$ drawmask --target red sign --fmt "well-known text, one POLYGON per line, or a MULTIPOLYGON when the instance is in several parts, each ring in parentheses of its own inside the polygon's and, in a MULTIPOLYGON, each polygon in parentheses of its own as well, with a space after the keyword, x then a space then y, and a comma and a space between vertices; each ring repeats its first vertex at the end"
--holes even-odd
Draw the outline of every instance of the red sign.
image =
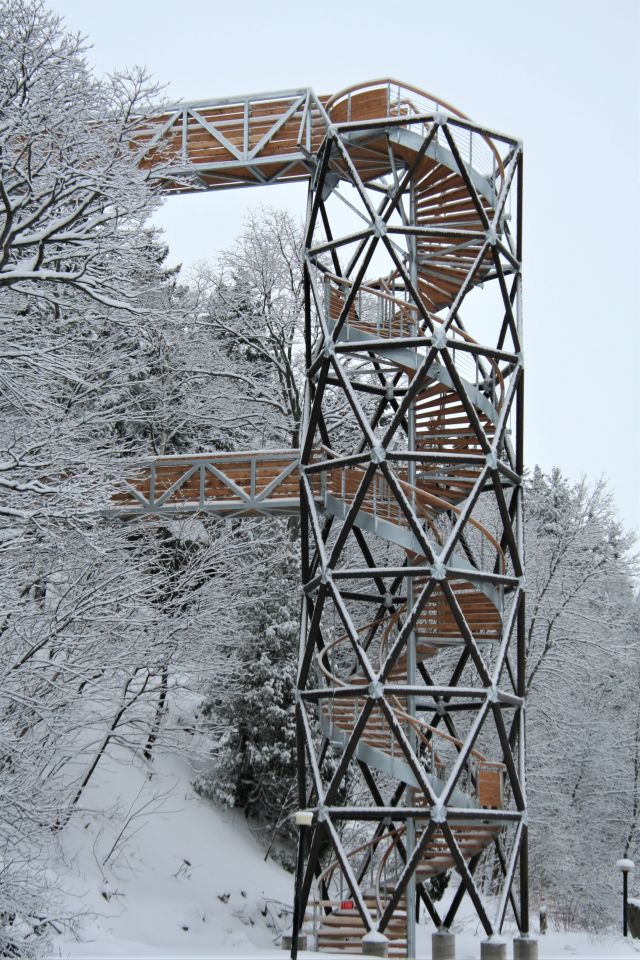
POLYGON ((340 909, 345 910, 350 910, 354 909, 354 904, 353 900, 343 900, 340 904, 340 909))

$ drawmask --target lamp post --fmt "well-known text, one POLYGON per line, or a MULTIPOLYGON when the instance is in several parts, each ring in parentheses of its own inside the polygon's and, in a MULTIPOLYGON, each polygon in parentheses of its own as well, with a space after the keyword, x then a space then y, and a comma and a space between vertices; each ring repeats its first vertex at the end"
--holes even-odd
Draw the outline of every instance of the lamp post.
POLYGON ((294 895, 293 914, 293 922, 291 940, 291 960, 297 960, 300 920, 300 899, 302 876, 304 861, 305 829, 313 824, 313 811, 307 810, 297 810, 294 815, 295 823, 299 830, 298 842, 296 880, 294 895))
POLYGON ((626 937, 628 932, 628 906, 627 902, 628 894, 628 875, 635 869, 635 865, 633 861, 629 859, 624 858, 617 861, 616 865, 623 875, 623 936, 626 937))

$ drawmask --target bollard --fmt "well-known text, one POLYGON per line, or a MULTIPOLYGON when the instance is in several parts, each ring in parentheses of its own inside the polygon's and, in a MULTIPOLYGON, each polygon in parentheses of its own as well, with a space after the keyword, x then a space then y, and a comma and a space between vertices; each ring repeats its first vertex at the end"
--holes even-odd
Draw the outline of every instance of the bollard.
POLYGON ((547 908, 545 903, 543 902, 540 907, 539 916, 539 930, 540 934, 546 934, 548 925, 547 908))
POLYGON ((623 875, 623 935, 626 939, 628 932, 628 877, 635 869, 635 865, 633 861, 627 858, 624 858, 617 861, 616 865, 623 875))

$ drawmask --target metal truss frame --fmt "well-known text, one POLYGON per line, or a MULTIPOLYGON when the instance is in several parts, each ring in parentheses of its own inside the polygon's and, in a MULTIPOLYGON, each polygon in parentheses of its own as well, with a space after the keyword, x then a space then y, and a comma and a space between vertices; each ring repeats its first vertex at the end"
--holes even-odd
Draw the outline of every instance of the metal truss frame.
MULTIPOLYGON (((202 513, 228 517, 284 514, 298 515, 299 509, 299 450, 282 450, 166 456, 141 462, 114 498, 114 503, 109 512, 127 516, 154 514, 184 515, 202 513)), ((318 477, 314 483, 315 495, 321 497, 318 477)))
POLYGON ((321 101, 309 87, 291 90, 190 102, 168 107, 165 112, 153 116, 138 130, 137 141, 141 154, 141 166, 151 168, 165 191, 186 192, 193 190, 269 184, 309 179, 310 159, 321 142, 326 129, 326 117, 321 101))
POLYGON ((509 904, 522 934, 529 928, 525 756, 525 611, 522 528, 523 416, 523 359, 521 349, 522 156, 519 142, 440 111, 413 117, 333 124, 323 145, 309 195, 305 263, 308 405, 301 461, 301 514, 304 596, 297 698, 299 804, 316 812, 309 841, 302 839, 304 868, 298 872, 294 947, 313 883, 330 847, 366 930, 384 932, 403 894, 414 896, 416 866, 437 830, 444 838, 461 881, 447 914, 442 918, 421 882, 417 891, 438 928, 449 928, 466 891, 488 936, 501 929, 509 904), (424 224, 416 215, 413 187, 421 157, 437 154, 436 137, 447 147, 448 163, 460 176, 478 214, 479 231, 459 230, 460 238, 471 243, 474 256, 443 319, 427 307, 418 282, 425 265, 419 261, 414 238, 437 236, 438 226, 424 224), (382 914, 374 920, 340 834, 345 821, 375 822, 377 836, 392 832, 397 823, 427 823, 403 842, 405 865, 382 914), (416 398, 444 370, 473 431, 473 453, 420 451, 413 426, 416 398), (413 330, 378 338, 368 335, 354 308, 377 245, 385 248, 416 321, 413 330), (361 520, 368 489, 381 475, 424 559, 417 569, 407 565, 389 569, 376 561, 361 520), (444 545, 435 543, 403 480, 437 463, 446 476, 462 464, 476 471, 470 491, 451 520, 444 545), (431 708, 434 728, 441 724, 458 737, 456 717, 471 715, 455 764, 440 792, 435 791, 418 746, 394 711, 393 700, 402 695, 413 710, 431 708), (436 589, 444 594, 460 634, 459 656, 448 685, 434 683, 422 663, 416 671, 415 627, 436 589), (506 771, 510 806, 500 810, 470 809, 457 803, 462 773, 479 735, 491 722, 506 771), (514 828, 508 854, 496 835, 494 845, 504 878, 502 897, 492 920, 474 877, 480 854, 467 863, 455 827, 475 821, 514 828), (363 733, 373 709, 382 710, 421 802, 404 805, 405 782, 386 804, 376 784, 375 769, 363 759, 363 733), (461 343, 454 333, 465 297, 477 284, 481 278, 497 282, 503 316, 494 344, 461 343), (504 597, 500 637, 490 663, 454 592, 461 578, 478 586, 489 585, 504 597), (490 432, 481 421, 474 398, 456 364, 456 351, 474 356, 486 369, 497 363, 507 384, 506 395, 490 432), (475 559, 462 570, 458 555, 468 553, 465 537, 480 496, 492 498, 501 528, 499 538, 507 569, 502 571, 497 557, 487 568, 475 559), (360 679, 357 684, 319 682, 311 664, 330 644, 325 609, 330 605, 339 613, 360 679), (397 616, 401 594, 406 600, 406 611, 395 641, 380 668, 375 668, 367 653, 371 638, 355 623, 352 582, 357 579, 363 600, 379 610, 367 619, 397 616), (330 390, 339 390, 347 400, 360 433, 355 447, 321 463, 311 457, 319 441, 332 447, 323 405, 330 390), (492 209, 484 203, 457 142, 459 133, 503 147, 502 173, 490 186, 492 209), (357 704, 352 730, 344 736, 339 761, 328 777, 322 773, 331 734, 313 732, 320 704, 350 699, 357 704), (410 126, 415 145, 412 162, 398 153, 391 184, 363 171, 361 144, 386 137, 388 146, 399 143, 398 131, 410 126), (351 470, 359 465, 358 484, 342 513, 321 511, 310 481, 327 470, 351 470), (360 202, 365 228, 344 238, 336 235, 326 203, 340 181, 347 181, 360 202), (359 771, 370 798, 354 807, 339 806, 336 800, 347 775, 359 771), (349 287, 333 319, 322 287, 331 270, 349 287), (392 353, 414 353, 413 368, 404 385, 380 361, 392 353), (365 383, 352 375, 349 360, 367 357, 378 378, 365 383), (410 682, 395 684, 390 676, 401 655, 407 658, 410 682), (365 565, 355 569, 344 549, 349 541, 360 551, 365 565), (516 193, 515 224, 504 216, 510 192, 516 193), (365 410, 361 397, 375 395, 377 404, 373 417, 365 410), (391 217, 401 207, 402 223, 391 227, 391 217), (476 680, 458 685, 472 668, 476 680), (404 252, 395 242, 405 238, 404 252), (349 260, 341 256, 356 247, 349 260))

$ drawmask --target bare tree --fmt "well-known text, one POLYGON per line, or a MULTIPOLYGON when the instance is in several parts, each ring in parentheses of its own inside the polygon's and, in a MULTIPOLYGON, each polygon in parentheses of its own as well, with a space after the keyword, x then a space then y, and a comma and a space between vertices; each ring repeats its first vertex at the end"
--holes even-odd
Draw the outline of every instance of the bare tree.
POLYGON ((617 524, 612 499, 603 483, 569 482, 556 470, 547 476, 536 468, 528 486, 526 532, 528 600, 527 645, 528 649, 530 793, 534 820, 532 827, 532 875, 538 892, 561 909, 571 897, 580 908, 573 911, 578 922, 600 924, 612 919, 613 893, 604 879, 616 858, 629 850, 637 825, 637 683, 640 653, 637 600, 634 589, 635 564, 630 551, 634 540, 617 524))
MULTIPOLYGON (((139 167, 130 137, 156 90, 139 70, 96 82, 84 62, 82 40, 69 34, 39 0, 4 0, 0 5, 0 455, 0 791, 4 799, 0 815, 0 953, 39 953, 38 939, 53 918, 41 868, 52 836, 81 802, 99 760, 113 741, 142 749, 152 735, 157 739, 157 710, 177 648, 185 648, 182 674, 188 661, 184 607, 167 601, 166 579, 158 570, 155 544, 103 518, 115 481, 127 473, 127 455, 145 452, 141 438, 131 426, 130 411, 137 384, 149 381, 151 332, 161 317, 167 328, 178 321, 174 284, 162 266, 163 252, 145 221, 159 203, 139 167)), ((188 635, 197 645, 198 629, 188 635)))
POLYGON ((247 220, 244 231, 235 246, 223 254, 215 267, 202 267, 194 280, 199 299, 197 323, 211 344, 211 365, 207 375, 216 380, 221 391, 231 389, 239 402, 245 418, 252 419, 258 428, 261 446, 298 446, 302 405, 303 364, 302 360, 303 298, 301 263, 301 229, 286 212, 262 209, 247 220))

